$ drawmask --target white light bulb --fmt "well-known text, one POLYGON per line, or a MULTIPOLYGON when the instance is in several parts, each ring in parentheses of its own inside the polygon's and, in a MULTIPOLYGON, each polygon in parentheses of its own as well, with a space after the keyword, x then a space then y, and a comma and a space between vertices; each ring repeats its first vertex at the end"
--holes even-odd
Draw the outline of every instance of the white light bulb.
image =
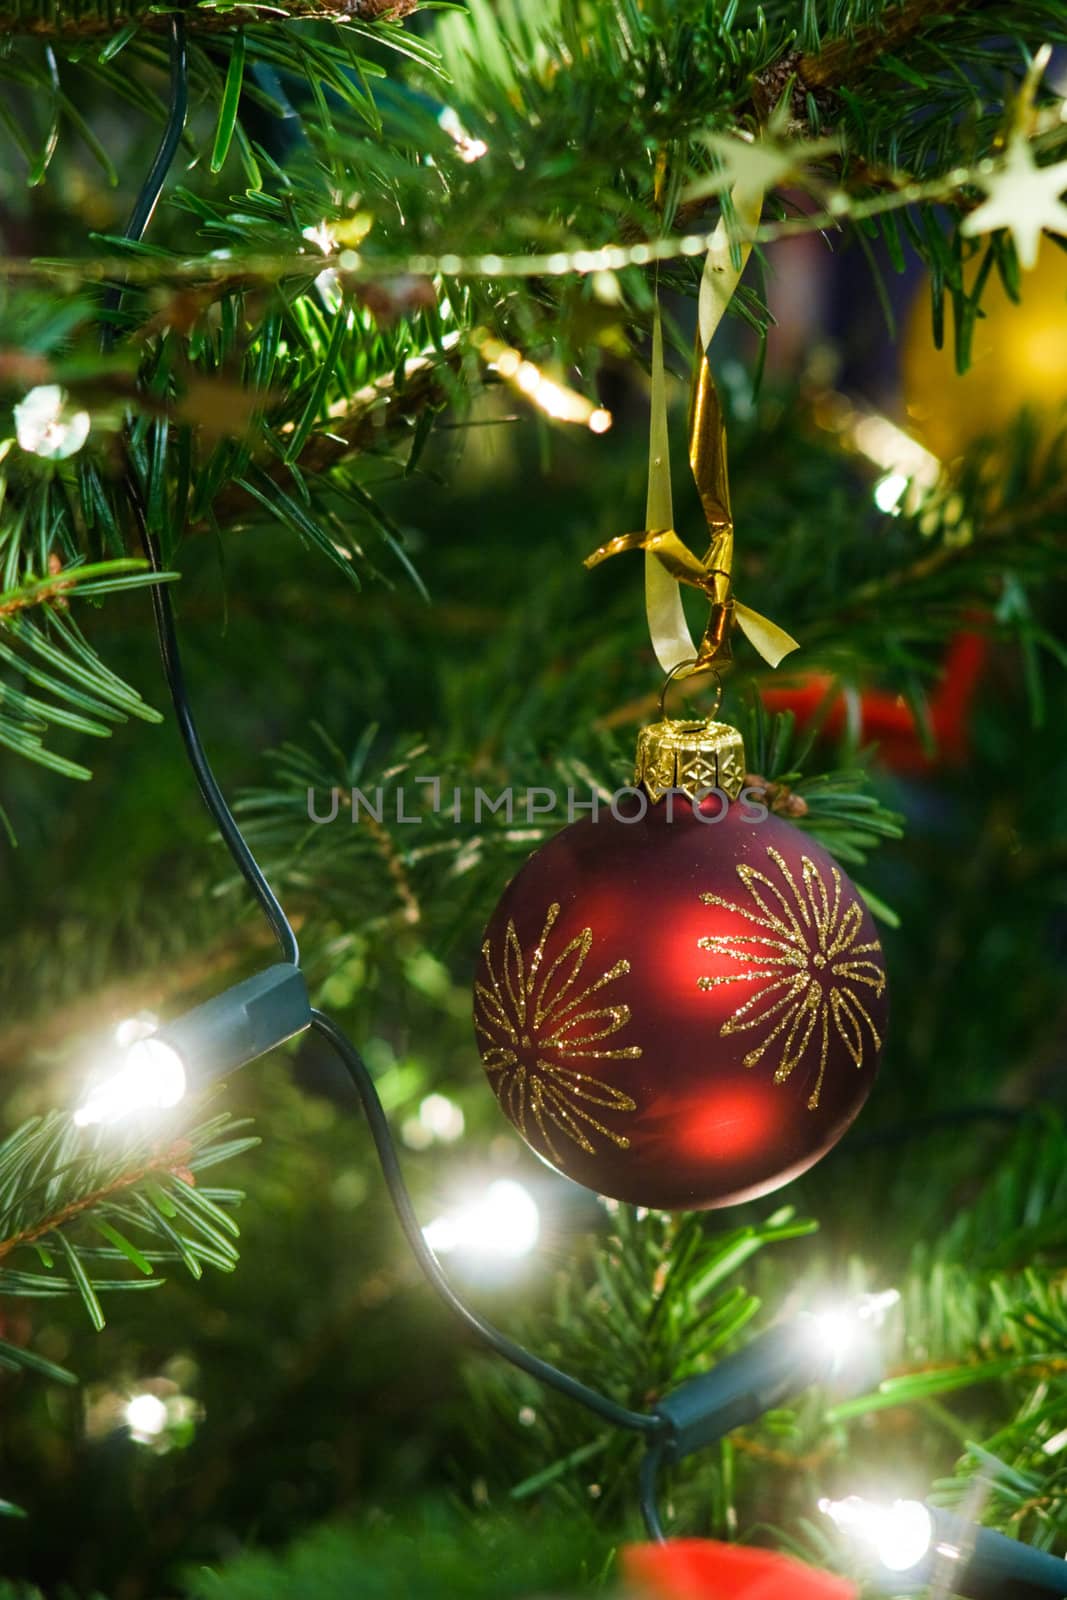
POLYGON ((302 231, 302 237, 317 246, 324 255, 331 255, 337 247, 337 242, 327 222, 324 220, 313 226, 307 226, 302 231))
POLYGON ((930 1510, 920 1502, 912 1500, 896 1500, 889 1506, 878 1505, 855 1495, 841 1501, 821 1500, 818 1509, 832 1519, 836 1525, 870 1547, 882 1567, 891 1572, 906 1572, 917 1566, 927 1554, 933 1541, 934 1525, 930 1510))
POLYGON ((450 1098, 439 1093, 433 1093, 423 1099, 419 1107, 418 1122, 430 1137, 446 1143, 456 1142, 462 1135, 465 1128, 465 1121, 462 1109, 450 1098))
POLYGON ((852 1312, 844 1308, 817 1314, 815 1333, 821 1352, 828 1354, 835 1365, 842 1361, 853 1347, 857 1330, 857 1320, 852 1312))
POLYGON ((851 1301, 814 1313, 812 1332, 820 1352, 828 1355, 834 1368, 839 1366, 850 1357, 866 1328, 877 1328, 882 1324, 888 1311, 899 1302, 900 1296, 896 1289, 862 1295, 851 1301))
POLYGON ((181 1101, 186 1089, 186 1072, 180 1055, 167 1044, 153 1037, 135 1037, 129 1042, 131 1033, 139 1030, 138 1023, 122 1023, 117 1031, 117 1040, 121 1052, 116 1069, 91 1086, 84 1102, 73 1114, 77 1126, 115 1122, 133 1112, 169 1108, 181 1101))
POLYGON ((57 385, 42 385, 32 389, 14 408, 17 442, 23 450, 47 460, 63 460, 82 449, 90 433, 91 421, 88 411, 69 409, 66 393, 57 385))
POLYGON ((875 503, 879 510, 890 514, 898 512, 903 498, 909 486, 909 479, 905 474, 898 472, 890 472, 878 480, 874 487, 873 496, 875 503))
POLYGON ((857 1315, 863 1320, 871 1322, 876 1326, 880 1326, 889 1310, 900 1303, 900 1293, 895 1287, 883 1291, 868 1293, 860 1296, 857 1305, 857 1315))
POLYGON ((149 1013, 142 1013, 135 1017, 124 1019, 115 1026, 114 1042, 120 1049, 125 1050, 133 1044, 150 1037, 158 1030, 158 1019, 149 1013))
POLYGON ((425 1226, 422 1231, 424 1240, 431 1250, 438 1254, 449 1254, 455 1251, 460 1242, 459 1234, 454 1219, 446 1215, 442 1215, 425 1226))
POLYGON ((463 126, 456 111, 451 107, 444 107, 438 118, 438 124, 453 140, 461 159, 466 163, 470 164, 480 159, 488 153, 488 145, 484 140, 470 136, 463 126))
POLYGON ((425 1241, 437 1253, 465 1252, 472 1255, 500 1259, 517 1259, 529 1253, 536 1244, 540 1229, 540 1215, 536 1203, 524 1186, 514 1180, 500 1179, 490 1184, 483 1197, 452 1214, 437 1218, 423 1230, 425 1241))
POLYGON ((490 1244, 494 1253, 509 1257, 520 1257, 529 1253, 537 1243, 540 1230, 540 1216, 538 1206, 524 1186, 514 1180, 500 1179, 489 1186, 483 1209, 484 1239, 490 1244))
POLYGON ((166 1428, 168 1420, 168 1410, 166 1404, 156 1395, 147 1392, 134 1395, 125 1406, 124 1419, 132 1437, 139 1442, 150 1442, 158 1437, 166 1428))

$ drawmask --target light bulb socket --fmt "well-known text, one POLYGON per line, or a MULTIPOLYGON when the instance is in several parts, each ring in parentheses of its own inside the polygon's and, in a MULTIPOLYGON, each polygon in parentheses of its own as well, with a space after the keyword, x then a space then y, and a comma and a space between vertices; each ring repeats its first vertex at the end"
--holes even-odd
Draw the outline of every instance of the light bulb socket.
POLYGON ((153 1038, 176 1051, 186 1068, 191 1086, 200 1087, 251 1061, 308 1028, 312 1019, 305 979, 298 966, 280 962, 221 993, 160 1029, 153 1038))
POLYGON ((682 1385, 658 1403, 655 1414, 667 1424, 663 1460, 669 1465, 721 1439, 728 1433, 789 1402, 809 1386, 824 1379, 832 1369, 832 1355, 820 1346, 817 1338, 818 1318, 805 1314, 771 1328, 706 1373, 682 1385))
POLYGON ((879 1585, 886 1594, 901 1595, 924 1592, 933 1584, 937 1592, 960 1596, 965 1600, 1047 1600, 1051 1596, 1067 1597, 1067 1561, 938 1507, 928 1507, 934 1525, 930 1549, 919 1564, 903 1573, 882 1572, 879 1585))

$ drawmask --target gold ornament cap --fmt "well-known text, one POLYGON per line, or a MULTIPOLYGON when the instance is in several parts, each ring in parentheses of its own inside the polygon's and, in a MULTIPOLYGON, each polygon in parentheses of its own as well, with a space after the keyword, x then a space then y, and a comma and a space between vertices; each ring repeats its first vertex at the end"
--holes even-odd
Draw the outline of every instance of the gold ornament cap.
POLYGON ((719 789, 734 801, 744 788, 746 766, 743 740, 736 727, 707 718, 698 720, 668 718, 641 728, 638 738, 633 786, 643 785, 651 800, 656 803, 670 790, 681 791, 693 800, 702 798, 712 789, 719 789))

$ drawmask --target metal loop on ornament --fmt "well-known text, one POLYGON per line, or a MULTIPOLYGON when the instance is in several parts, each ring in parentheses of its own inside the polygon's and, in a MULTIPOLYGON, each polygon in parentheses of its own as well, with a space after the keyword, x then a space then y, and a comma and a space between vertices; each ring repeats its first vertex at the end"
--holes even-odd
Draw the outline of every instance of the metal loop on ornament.
POLYGON ((666 704, 667 693, 675 681, 682 682, 693 676, 707 672, 713 674, 716 680, 716 687, 714 703, 707 715, 709 720, 715 717, 721 705, 724 691, 721 670, 709 662, 702 662, 695 656, 675 665, 665 678, 660 691, 658 703, 658 711, 661 721, 667 717, 666 704))

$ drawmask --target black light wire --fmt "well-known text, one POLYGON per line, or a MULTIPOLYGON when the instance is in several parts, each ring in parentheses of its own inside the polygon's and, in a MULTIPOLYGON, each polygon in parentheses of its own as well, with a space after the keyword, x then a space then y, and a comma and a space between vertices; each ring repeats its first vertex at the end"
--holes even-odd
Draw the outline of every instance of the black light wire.
POLYGON ((649 1536, 656 1543, 663 1544, 667 1542, 660 1518, 658 1503, 658 1479, 665 1448, 664 1438, 660 1437, 651 1440, 642 1460, 639 1477, 639 1504, 643 1520, 649 1536))
MULTIPOLYGON (((171 17, 169 35, 170 76, 168 109, 162 136, 150 169, 141 187, 122 235, 127 241, 140 243, 151 220, 181 140, 188 109, 188 65, 184 16, 177 12, 171 17)), ((117 311, 121 305, 122 289, 118 285, 108 291, 103 306, 108 313, 117 311)), ((113 319, 103 328, 102 343, 106 350, 113 343, 118 329, 113 319)))
MULTIPOLYGON (((255 897, 279 943, 283 961, 299 966, 299 946, 294 930, 246 842, 218 784, 202 744, 190 706, 178 644, 175 619, 167 584, 160 582, 150 587, 159 647, 184 746, 205 803, 216 822, 229 853, 255 897)), ((153 162, 135 201, 124 232, 124 238, 137 243, 143 238, 157 205, 183 133, 188 106, 188 65, 184 17, 177 13, 170 18, 170 77, 168 110, 164 128, 153 162)), ((164 569, 158 543, 148 524, 144 498, 131 464, 125 484, 144 553, 153 572, 160 574, 164 569)), ((121 287, 110 291, 104 306, 113 313, 121 308, 121 287)), ((105 328, 102 341, 107 349, 118 334, 114 319, 105 328)))
MULTIPOLYGON (((469 1308, 456 1292, 425 1239, 404 1180, 397 1149, 372 1075, 358 1050, 333 1018, 313 1009, 311 1027, 330 1044, 346 1068, 363 1107, 388 1191, 406 1240, 425 1276, 442 1300, 478 1339, 506 1361, 586 1408, 614 1426, 657 1439, 665 1429, 664 1419, 648 1413, 631 1410, 534 1355, 469 1308)), ((163 668, 185 748, 205 804, 216 823, 226 847, 260 905, 280 945, 284 962, 299 966, 299 949, 294 931, 223 796, 202 743, 189 700, 168 586, 159 582, 151 587, 153 611, 163 668)), ((174 14, 170 20, 170 96, 168 114, 160 146, 133 208, 125 237, 140 240, 154 211, 181 138, 187 107, 187 63, 184 18, 174 14)), ((128 495, 146 558, 155 573, 164 571, 158 544, 149 526, 142 492, 131 469, 127 477, 128 495)))
POLYGON ((442 1300, 484 1342, 509 1362, 583 1405, 614 1426, 647 1434, 659 1434, 664 1426, 661 1419, 647 1413, 630 1410, 547 1363, 507 1337, 473 1311, 459 1298, 425 1239, 404 1181, 395 1144, 373 1077, 361 1055, 334 1019, 319 1010, 312 1010, 312 1028, 328 1040, 344 1064, 362 1103, 388 1190, 405 1237, 422 1270, 442 1300))
MULTIPOLYGON (((224 844, 261 907, 279 943, 283 962, 299 966, 299 946, 294 930, 243 835, 223 795, 201 741, 188 696, 178 643, 174 613, 166 583, 151 585, 153 613, 165 677, 169 687, 183 743, 203 799, 219 829, 224 844)), ((131 476, 127 480, 128 493, 144 552, 153 572, 160 573, 163 569, 158 545, 148 525, 143 498, 131 476)))

